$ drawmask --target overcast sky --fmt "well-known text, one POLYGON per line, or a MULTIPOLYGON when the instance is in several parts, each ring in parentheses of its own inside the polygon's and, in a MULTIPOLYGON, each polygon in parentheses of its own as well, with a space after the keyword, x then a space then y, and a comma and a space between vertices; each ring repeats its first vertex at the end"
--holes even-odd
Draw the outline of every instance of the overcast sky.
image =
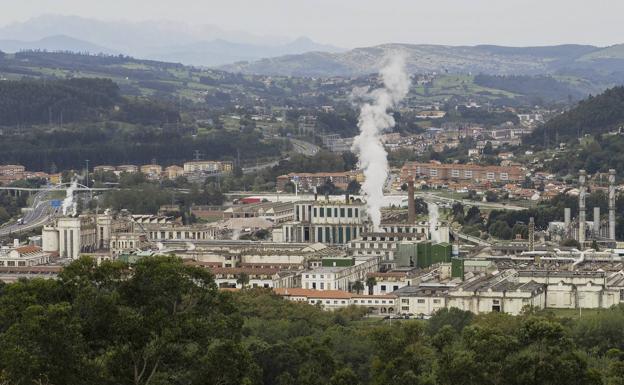
POLYGON ((233 30, 240 30, 261 35, 274 35, 291 37, 306 36, 318 41, 348 48, 390 42, 446 44, 458 45, 493 44, 521 46, 572 43, 610 45, 624 42, 624 0, 434 0, 430 1, 408 0, 143 0, 0 0, 0 26, 49 13, 83 16, 107 20, 172 20, 195 24, 210 24, 233 30))

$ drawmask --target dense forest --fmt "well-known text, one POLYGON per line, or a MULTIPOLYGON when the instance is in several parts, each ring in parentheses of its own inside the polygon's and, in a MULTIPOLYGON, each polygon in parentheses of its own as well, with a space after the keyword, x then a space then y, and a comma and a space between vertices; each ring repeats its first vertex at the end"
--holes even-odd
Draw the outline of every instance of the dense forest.
POLYGON ((449 108, 445 117, 439 120, 441 122, 459 122, 481 124, 488 126, 493 126, 502 124, 507 122, 518 123, 519 121, 517 115, 509 111, 501 112, 497 112, 489 111, 484 108, 470 108, 463 106, 458 106, 454 109, 449 108))
POLYGON ((328 313, 315 306, 283 300, 264 289, 248 289, 232 293, 218 290, 208 269, 183 265, 176 257, 145 258, 130 268, 120 262, 105 262, 99 266, 86 256, 66 267, 58 280, 26 280, 0 286, 0 379, 7 384, 119 384, 326 385, 404 384, 477 385, 620 385, 624 376, 624 308, 616 307, 579 318, 559 318, 550 312, 527 309, 523 315, 515 317, 498 313, 477 316, 457 309, 441 310, 428 321, 413 320, 388 322, 364 317, 364 309, 350 308, 328 313))
POLYGON ((474 80, 475 84, 485 87, 503 90, 514 93, 524 95, 530 104, 542 104, 545 102, 552 102, 577 100, 585 96, 582 92, 572 87, 568 84, 557 80, 550 76, 532 76, 520 75, 500 76, 483 74, 475 75, 474 80))
POLYGON ((535 129, 532 134, 524 138, 523 143, 540 147, 546 145, 554 146, 561 142, 566 143, 581 138, 587 134, 591 136, 602 134, 615 130, 624 124, 624 86, 620 86, 609 89, 597 96, 592 96, 580 102, 572 109, 551 119, 543 125, 535 129))
POLYGON ((239 150, 241 160, 254 160, 259 157, 268 157, 275 156, 283 145, 280 141, 266 142, 261 140, 261 134, 255 131, 218 131, 208 134, 195 136, 170 129, 151 126, 139 126, 128 129, 122 124, 110 122, 103 125, 98 124, 82 125, 77 127, 52 130, 42 129, 34 129, 5 135, 0 142, 0 163, 20 163, 30 170, 40 170, 49 172, 53 169, 80 169, 88 158, 93 165, 148 164, 154 159, 161 165, 179 164, 193 158, 194 151, 198 151, 208 159, 233 159, 239 150))
POLYGON ((114 120, 139 124, 161 124, 174 123, 180 120, 179 111, 168 103, 161 100, 150 100, 138 97, 128 98, 121 97, 119 87, 111 79, 91 78, 75 78, 63 80, 39 80, 27 79, 16 81, 0 81, 0 126, 19 126, 45 124, 60 126, 64 124, 76 122, 114 120))
POLYGON ((108 79, 71 79, 67 80, 50 80, 46 81, 38 80, 4 81, 0 82, 0 124, 5 126, 35 124, 73 122, 89 118, 96 119, 105 111, 110 110, 119 99, 119 89, 115 83, 108 79))

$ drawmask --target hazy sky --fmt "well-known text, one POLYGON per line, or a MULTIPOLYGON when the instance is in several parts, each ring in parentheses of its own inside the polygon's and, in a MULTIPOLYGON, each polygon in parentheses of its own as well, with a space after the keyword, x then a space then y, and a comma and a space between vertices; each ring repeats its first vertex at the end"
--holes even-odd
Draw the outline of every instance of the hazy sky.
POLYGON ((111 20, 130 20, 134 21, 166 19, 195 24, 211 24, 232 30, 242 30, 256 34, 295 37, 304 35, 321 42, 347 47, 361 46, 389 42, 448 44, 542 45, 564 43, 608 45, 624 42, 624 0, 434 0, 430 1, 408 0, 164 0, 0 0, 0 26, 48 13, 75 15, 111 20))

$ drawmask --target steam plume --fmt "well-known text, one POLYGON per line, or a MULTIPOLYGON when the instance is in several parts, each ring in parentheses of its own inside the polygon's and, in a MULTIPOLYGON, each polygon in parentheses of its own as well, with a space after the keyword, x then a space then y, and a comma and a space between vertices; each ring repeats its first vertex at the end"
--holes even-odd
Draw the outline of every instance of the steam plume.
POLYGON ((367 201, 367 210, 375 231, 379 231, 381 219, 381 209, 383 202, 383 188, 388 176, 388 169, 387 154, 380 138, 383 131, 395 125, 395 121, 389 110, 396 106, 408 93, 410 80, 405 70, 405 58, 401 55, 394 55, 386 60, 387 64, 380 72, 383 81, 384 87, 372 91, 362 95, 360 90, 354 90, 354 94, 367 101, 360 104, 360 113, 358 125, 361 133, 354 139, 353 150, 357 153, 365 178, 362 188, 367 201))
POLYGON ((73 200, 73 194, 77 186, 77 181, 73 180, 70 186, 66 191, 66 196, 62 203, 62 211, 63 215, 68 215, 75 216, 77 212, 77 208, 76 204, 73 200))

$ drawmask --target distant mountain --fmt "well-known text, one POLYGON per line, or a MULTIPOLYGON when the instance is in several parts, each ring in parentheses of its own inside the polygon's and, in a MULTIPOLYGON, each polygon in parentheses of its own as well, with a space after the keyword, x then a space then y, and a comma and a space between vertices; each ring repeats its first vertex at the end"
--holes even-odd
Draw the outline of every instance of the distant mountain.
POLYGON ((342 50, 335 47, 316 43, 307 38, 299 38, 289 43, 280 45, 264 45, 237 43, 226 41, 222 39, 218 39, 211 41, 206 41, 185 45, 180 45, 160 48, 159 52, 147 55, 146 58, 157 60, 179 62, 190 65, 216 66, 243 61, 251 61, 269 57, 291 54, 300 54, 312 51, 317 51, 338 52, 342 50))
MULTIPOLYGON (((60 36, 70 39, 83 40, 83 44, 73 44, 82 52, 87 51, 95 53, 101 52, 102 47, 108 47, 107 52, 121 53, 140 58, 146 58, 206 66, 215 66, 240 61, 249 61, 263 58, 314 51, 341 52, 340 48, 316 43, 304 37, 293 40, 287 38, 258 36, 240 31, 227 31, 212 25, 192 26, 177 22, 161 21, 132 22, 120 21, 104 21, 73 16, 45 15, 20 23, 16 23, 0 28, 0 39, 6 40, 7 52, 11 48, 28 46, 25 42, 46 40, 60 36)), ((72 44, 58 44, 50 46, 66 47, 72 48, 72 44)))
POLYGON ((413 73, 483 73, 493 75, 536 75, 564 73, 576 70, 587 72, 592 67, 608 72, 615 72, 617 68, 624 69, 624 48, 620 46, 604 48, 585 45, 569 45, 534 47, 508 47, 483 45, 477 46, 462 46, 386 44, 372 47, 358 48, 341 53, 313 52, 296 55, 289 55, 227 65, 220 68, 228 71, 255 74, 303 76, 358 76, 377 72, 385 56, 389 53, 399 52, 406 56, 409 71, 413 73))
POLYGON ((93 53, 118 54, 119 52, 82 40, 62 35, 57 35, 44 38, 39 40, 33 41, 7 40, 0 40, 0 51, 11 53, 18 52, 24 50, 36 50, 59 51, 84 52, 93 53))

